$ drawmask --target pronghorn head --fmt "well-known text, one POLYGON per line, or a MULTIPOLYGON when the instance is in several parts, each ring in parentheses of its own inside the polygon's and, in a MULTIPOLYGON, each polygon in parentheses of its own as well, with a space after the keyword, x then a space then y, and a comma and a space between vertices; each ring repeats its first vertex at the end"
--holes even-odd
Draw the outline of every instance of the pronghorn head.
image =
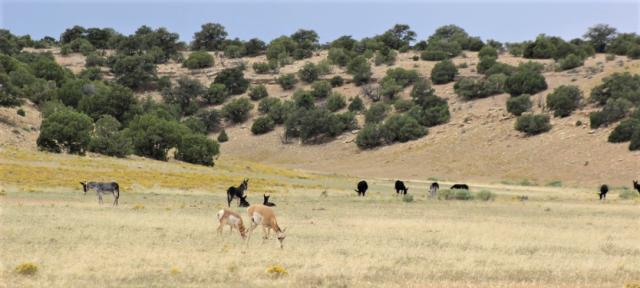
POLYGON ((276 236, 280 244, 281 248, 282 250, 283 248, 283 241, 285 240, 286 236, 286 234, 285 233, 287 228, 285 228, 280 231, 278 231, 276 232, 276 236))
POLYGON ((80 182, 80 183, 83 187, 83 191, 86 195, 87 191, 87 183, 85 182, 80 182))

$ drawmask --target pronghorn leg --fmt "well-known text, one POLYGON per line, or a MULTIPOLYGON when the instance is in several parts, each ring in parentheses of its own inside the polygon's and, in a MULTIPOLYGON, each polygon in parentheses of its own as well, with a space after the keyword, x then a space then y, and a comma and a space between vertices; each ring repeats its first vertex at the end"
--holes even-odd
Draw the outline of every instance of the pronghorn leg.
POLYGON ((219 226, 217 229, 217 233, 220 235, 222 235, 224 225, 226 224, 226 220, 221 220, 220 219, 219 226))

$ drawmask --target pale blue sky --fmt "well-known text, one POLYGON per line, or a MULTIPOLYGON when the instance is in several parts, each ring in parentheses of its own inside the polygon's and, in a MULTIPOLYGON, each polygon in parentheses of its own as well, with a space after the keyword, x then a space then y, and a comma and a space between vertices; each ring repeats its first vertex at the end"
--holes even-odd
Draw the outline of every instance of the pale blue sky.
POLYGON ((330 41, 342 35, 351 35, 357 39, 381 33, 396 23, 409 24, 418 34, 418 39, 426 39, 437 27, 447 24, 459 25, 472 35, 488 39, 511 42, 533 39, 539 32, 569 39, 582 36, 588 27, 598 23, 610 24, 622 32, 638 32, 640 7, 638 1, 477 1, 365 1, 361 0, 341 1, 263 1, 258 0, 232 1, 162 1, 145 0, 131 1, 80 1, 50 0, 30 1, 0 0, 0 26, 18 35, 29 34, 36 40, 46 35, 58 38, 65 28, 78 24, 87 27, 111 27, 125 34, 133 33, 138 26, 167 27, 170 31, 179 33, 182 41, 190 41, 202 23, 215 22, 223 24, 231 36, 246 39, 257 37, 267 41, 281 35, 290 34, 299 28, 313 29, 319 33, 322 42, 330 41))

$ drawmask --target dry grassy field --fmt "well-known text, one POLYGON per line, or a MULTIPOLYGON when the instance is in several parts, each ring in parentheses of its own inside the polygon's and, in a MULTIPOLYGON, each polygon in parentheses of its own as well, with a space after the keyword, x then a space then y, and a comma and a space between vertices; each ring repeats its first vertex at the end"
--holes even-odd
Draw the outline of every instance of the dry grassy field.
MULTIPOLYGON (((80 157, 1 149, 0 154, 0 176, 2 183, 0 201, 0 286, 11 287, 404 287, 625 287, 640 283, 640 207, 638 199, 620 199, 620 189, 614 189, 605 203, 597 201, 593 189, 492 184, 472 184, 472 193, 487 189, 497 196, 492 202, 427 199, 425 182, 408 181, 414 201, 406 202, 394 196, 391 180, 371 179, 367 198, 357 198, 353 188, 356 179, 301 171, 280 169, 222 157, 215 168, 137 159, 120 160, 102 157, 80 157), (225 188, 240 181, 245 176, 250 178, 248 201, 261 202, 263 192, 271 193, 280 225, 289 229, 284 249, 280 250, 275 238, 262 242, 260 228, 247 244, 236 233, 217 236, 215 214, 226 202, 225 188), (83 194, 77 181, 88 178, 98 180, 118 179, 123 185, 119 208, 110 208, 111 196, 99 207, 95 194, 83 194), (32 276, 19 272, 15 267, 30 262, 38 268, 32 276)), ((247 221, 246 210, 233 206, 247 221)))

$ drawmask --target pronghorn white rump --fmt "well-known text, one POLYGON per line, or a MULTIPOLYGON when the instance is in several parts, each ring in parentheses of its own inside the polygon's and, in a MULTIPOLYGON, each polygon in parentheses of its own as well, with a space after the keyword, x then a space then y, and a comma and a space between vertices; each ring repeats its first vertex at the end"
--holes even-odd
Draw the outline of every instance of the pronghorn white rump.
POLYGON ((272 229, 275 231, 277 239, 280 243, 280 247, 283 248, 283 242, 286 236, 285 234, 286 228, 282 229, 278 226, 274 210, 270 207, 260 204, 252 204, 247 210, 252 224, 251 225, 250 234, 258 225, 262 225, 263 229, 263 239, 268 239, 270 230, 272 229))
POLYGON ((218 234, 222 234, 223 227, 226 225, 230 225, 230 230, 232 233, 234 228, 237 228, 242 238, 245 239, 246 237, 246 230, 241 216, 237 213, 230 210, 225 209, 221 209, 217 214, 218 222, 219 220, 219 225, 217 229, 218 234))

